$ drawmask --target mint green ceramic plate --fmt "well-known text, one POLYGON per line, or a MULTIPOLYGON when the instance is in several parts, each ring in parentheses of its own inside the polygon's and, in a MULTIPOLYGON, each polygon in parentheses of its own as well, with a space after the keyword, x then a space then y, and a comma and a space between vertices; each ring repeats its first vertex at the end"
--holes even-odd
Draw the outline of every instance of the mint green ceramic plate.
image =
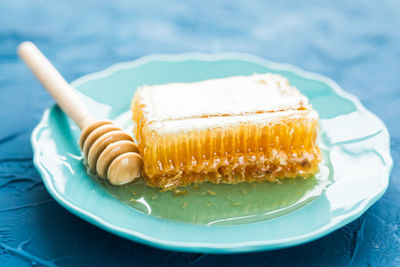
POLYGON ((292 66, 269 62, 253 56, 238 54, 185 54, 181 55, 154 55, 131 62, 118 64, 104 71, 86 76, 72 83, 81 97, 97 117, 112 119, 130 132, 132 128, 129 111, 130 101, 137 87, 146 84, 160 84, 172 82, 188 82, 227 76, 270 72, 282 74, 308 97, 321 118, 321 145, 324 155, 320 173, 310 179, 283 180, 281 184, 262 183, 256 184, 220 185, 206 184, 189 187, 184 191, 176 194, 169 192, 162 193, 148 187, 140 180, 131 185, 120 188, 112 187, 87 174, 82 162, 82 157, 77 144, 80 129, 55 106, 45 112, 41 121, 32 134, 32 143, 34 151, 34 162, 49 192, 62 206, 84 219, 106 230, 126 238, 156 247, 174 250, 195 252, 218 253, 265 250, 286 247, 310 241, 327 234, 359 217, 369 207, 382 196, 388 185, 392 162, 389 149, 389 134, 383 123, 375 116, 364 108, 356 98, 346 93, 332 81, 324 77, 306 72, 292 66))

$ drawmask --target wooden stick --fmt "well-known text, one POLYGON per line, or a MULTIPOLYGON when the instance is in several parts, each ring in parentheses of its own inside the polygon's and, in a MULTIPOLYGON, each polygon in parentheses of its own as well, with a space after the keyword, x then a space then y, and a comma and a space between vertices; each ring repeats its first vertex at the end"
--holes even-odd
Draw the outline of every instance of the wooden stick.
POLYGON ((34 44, 30 42, 22 42, 18 48, 18 53, 31 70, 65 113, 82 129, 89 124, 94 121, 93 116, 74 92, 74 89, 70 86, 56 69, 34 44))

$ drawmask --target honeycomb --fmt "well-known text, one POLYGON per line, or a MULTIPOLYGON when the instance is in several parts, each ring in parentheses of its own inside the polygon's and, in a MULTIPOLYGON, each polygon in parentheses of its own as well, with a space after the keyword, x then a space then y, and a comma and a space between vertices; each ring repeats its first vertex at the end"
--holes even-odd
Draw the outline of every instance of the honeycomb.
POLYGON ((311 106, 306 98, 283 77, 272 74, 255 74, 250 76, 241 76, 190 83, 179 83, 163 85, 145 86, 138 89, 132 101, 132 107, 134 126, 134 134, 144 159, 144 176, 147 184, 166 190, 170 190, 196 183, 207 182, 233 184, 241 182, 259 182, 266 181, 275 182, 282 178, 309 177, 318 172, 321 155, 318 145, 318 114, 311 106))

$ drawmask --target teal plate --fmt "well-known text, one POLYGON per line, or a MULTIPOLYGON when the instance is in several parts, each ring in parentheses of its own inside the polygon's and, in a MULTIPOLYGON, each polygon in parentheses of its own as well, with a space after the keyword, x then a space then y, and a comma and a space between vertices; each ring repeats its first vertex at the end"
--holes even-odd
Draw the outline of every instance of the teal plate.
POLYGON ((269 183, 228 185, 216 185, 207 183, 197 186, 191 186, 179 192, 162 192, 146 186, 141 179, 128 186, 115 188, 97 179, 88 173, 82 163, 82 158, 77 142, 80 132, 76 125, 56 106, 46 110, 41 121, 32 133, 32 142, 34 153, 34 163, 41 175, 47 189, 54 199, 71 212, 93 224, 120 236, 155 247, 179 251, 211 253, 228 253, 276 249, 304 243, 323 236, 356 219, 383 195, 388 185, 392 162, 390 154, 389 133, 382 121, 363 107, 359 100, 345 92, 331 80, 316 74, 309 73, 289 65, 274 63, 250 55, 230 54, 202 54, 158 55, 145 57, 132 62, 117 64, 101 72, 85 76, 72 83, 80 97, 98 118, 109 118, 128 131, 132 131, 131 115, 129 109, 131 99, 138 86, 176 82, 189 82, 221 77, 271 72, 283 75, 306 95, 320 115, 321 134, 320 141, 324 157, 319 173, 310 179, 287 179, 278 184, 269 183))

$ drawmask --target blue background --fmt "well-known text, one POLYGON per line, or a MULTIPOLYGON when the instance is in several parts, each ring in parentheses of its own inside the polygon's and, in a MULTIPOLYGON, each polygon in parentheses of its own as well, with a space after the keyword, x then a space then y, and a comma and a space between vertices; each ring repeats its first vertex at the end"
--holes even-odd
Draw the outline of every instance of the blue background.
POLYGON ((43 1, 0 0, 0 262, 0 266, 61 265, 65 266, 106 265, 229 265, 366 266, 400 266, 400 170, 397 163, 400 155, 400 3, 396 1, 290 1, 194 1, 43 1), (250 53, 275 61, 294 64, 304 69, 325 75, 333 79, 346 90, 360 98, 364 105, 384 120, 391 133, 391 148, 395 163, 389 188, 385 195, 362 216, 354 222, 317 241, 291 248, 267 252, 227 255, 209 255, 181 253, 158 250, 117 237, 95 227, 66 211, 49 196, 32 164, 32 152, 29 139, 32 130, 39 120, 44 109, 52 105, 53 101, 15 54, 17 45, 26 39, 36 43, 69 81, 88 73, 98 71, 120 61, 128 61, 150 53, 211 52, 229 51, 250 53))

